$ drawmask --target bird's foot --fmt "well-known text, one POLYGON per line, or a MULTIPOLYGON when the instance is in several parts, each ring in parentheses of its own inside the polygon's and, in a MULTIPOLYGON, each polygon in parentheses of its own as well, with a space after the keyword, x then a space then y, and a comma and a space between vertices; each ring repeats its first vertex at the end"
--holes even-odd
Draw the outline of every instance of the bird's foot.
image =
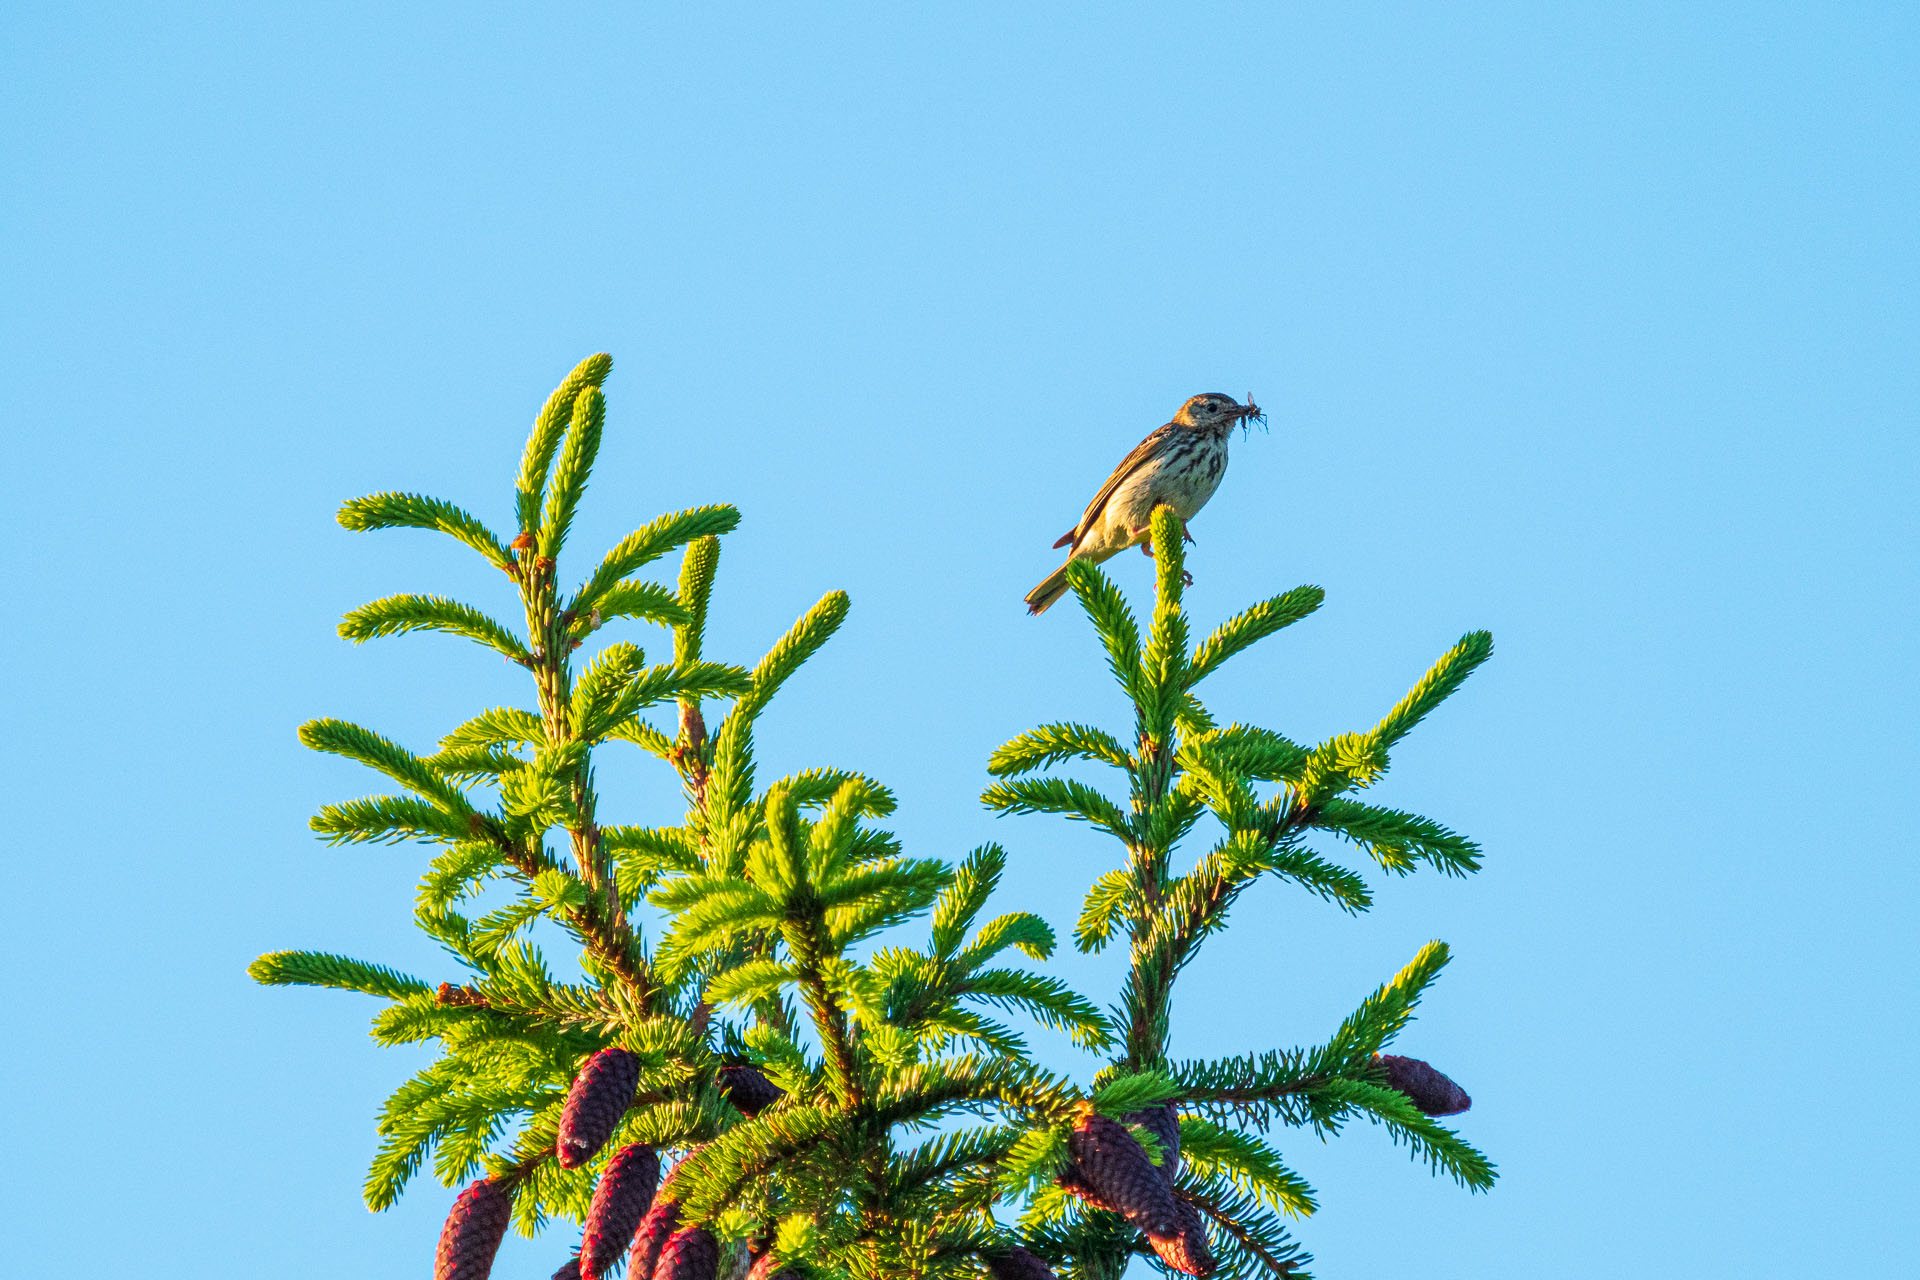
POLYGON ((1192 587, 1194 579, 1191 573, 1183 570, 1182 574, 1183 582, 1183 587, 1192 587))
POLYGON ((1188 544, 1196 544, 1196 539, 1194 539, 1187 527, 1186 522, 1182 521, 1182 533, 1183 541, 1188 544))

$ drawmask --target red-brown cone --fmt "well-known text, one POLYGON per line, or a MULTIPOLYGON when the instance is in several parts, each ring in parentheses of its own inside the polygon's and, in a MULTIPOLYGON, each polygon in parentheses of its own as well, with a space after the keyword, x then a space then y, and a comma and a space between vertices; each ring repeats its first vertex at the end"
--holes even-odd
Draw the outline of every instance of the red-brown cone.
POLYGON ((598 1280, 610 1270, 633 1239, 635 1231, 652 1202, 659 1180, 659 1159, 651 1147, 637 1143, 623 1148, 610 1160, 597 1186, 585 1223, 579 1266, 581 1280, 598 1280))
POLYGON ((1080 1174, 1073 1162, 1069 1160, 1062 1168, 1056 1179, 1062 1188, 1096 1209, 1118 1212, 1116 1208, 1097 1194, 1080 1174))
POLYGON ((1385 1068, 1388 1086, 1407 1096, 1417 1109, 1428 1116, 1446 1116, 1468 1111, 1472 1100, 1457 1084, 1422 1060, 1396 1055, 1375 1055, 1375 1064, 1385 1068))
POLYGON ((1077 1124, 1068 1139, 1068 1151, 1079 1179, 1104 1205, 1121 1214, 1132 1225, 1152 1236, 1171 1236, 1177 1229, 1178 1219, 1169 1185, 1141 1146, 1120 1122, 1098 1113, 1089 1113, 1077 1124))
POLYGON ((734 1065, 721 1068, 717 1074, 717 1082, 721 1091, 731 1104, 745 1116, 751 1117, 784 1095, 784 1090, 774 1084, 758 1069, 750 1065, 734 1065))
POLYGON ((586 1164, 606 1142, 635 1098, 641 1066, 638 1057, 625 1049, 611 1048, 599 1051, 588 1060, 573 1082, 562 1114, 557 1143, 557 1158, 562 1167, 571 1169, 586 1164))
POLYGON ((705 1227, 692 1227, 677 1232, 669 1239, 653 1268, 652 1280, 715 1280, 719 1262, 719 1248, 715 1238, 705 1227))
POLYGON ((1171 1102, 1129 1114, 1124 1118, 1125 1122, 1144 1128, 1155 1136, 1161 1145, 1162 1161, 1159 1167, 1164 1178, 1171 1186, 1179 1170, 1180 1128, 1176 1109, 1171 1102))
POLYGON ((766 1253, 760 1256, 748 1273, 747 1280, 801 1280, 801 1274, 797 1269, 782 1261, 774 1253, 766 1253))
POLYGON ((1207 1238, 1204 1222, 1196 1209, 1186 1200, 1176 1196, 1175 1203, 1180 1222, 1178 1230, 1169 1236, 1149 1236, 1149 1242, 1163 1262, 1175 1270, 1190 1276, 1203 1277, 1210 1275, 1216 1266, 1207 1238))
POLYGON ((511 1218, 511 1198, 508 1192, 490 1180, 483 1179, 468 1186, 456 1200, 446 1220, 437 1248, 435 1280, 486 1280, 511 1218))
POLYGON ((551 1280, 581 1280, 581 1259, 577 1256, 568 1260, 568 1262, 555 1272, 551 1280))
POLYGON ((1043 1261, 1024 1247, 1016 1245, 1002 1254, 984 1259, 989 1271, 995 1280, 1057 1280, 1055 1272, 1043 1261))
POLYGON ((679 1204, 670 1198, 662 1197, 656 1199, 643 1218, 635 1234, 629 1261, 628 1280, 650 1280, 656 1264, 666 1244, 677 1229, 679 1218, 679 1204))

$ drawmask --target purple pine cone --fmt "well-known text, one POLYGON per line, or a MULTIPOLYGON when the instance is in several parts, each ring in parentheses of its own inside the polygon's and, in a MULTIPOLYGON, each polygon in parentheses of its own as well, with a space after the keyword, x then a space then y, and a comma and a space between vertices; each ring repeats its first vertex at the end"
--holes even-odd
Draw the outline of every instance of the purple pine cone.
POLYGON ((1128 1114, 1123 1118, 1125 1122, 1145 1129, 1156 1137, 1161 1146, 1162 1162, 1159 1167, 1164 1179, 1171 1185, 1179 1171, 1180 1131, 1177 1110, 1171 1102, 1128 1114))
POLYGON ((1217 1266, 1208 1241, 1204 1222, 1196 1209, 1186 1199, 1176 1196, 1175 1203, 1180 1222, 1177 1232, 1165 1237, 1150 1236, 1149 1241, 1159 1258, 1173 1269, 1186 1275, 1201 1277, 1209 1276, 1217 1266))
POLYGON ((1471 1107, 1471 1098, 1455 1082, 1422 1060, 1396 1055, 1375 1055, 1374 1064, 1385 1069, 1388 1086, 1406 1095, 1417 1109, 1428 1116, 1445 1116, 1463 1113, 1471 1107))
POLYGON ((557 1159, 563 1168, 576 1168, 588 1162, 607 1141, 635 1098, 641 1066, 638 1057, 625 1049, 611 1048, 599 1051, 587 1060, 572 1084, 562 1115, 557 1142, 557 1159))
POLYGON ((745 1116, 752 1117, 784 1095, 784 1090, 774 1084, 758 1069, 750 1065, 734 1065, 721 1068, 717 1074, 717 1083, 721 1091, 731 1104, 745 1116))
POLYGON ((1002 1254, 985 1259, 988 1270, 995 1280, 1057 1280, 1055 1272, 1042 1260, 1024 1247, 1016 1245, 1002 1254))
POLYGON ((652 1280, 715 1280, 719 1262, 719 1247, 715 1238, 705 1227, 692 1227, 677 1232, 669 1239, 653 1268, 652 1280))
POLYGON ((629 1261, 628 1280, 650 1280, 657 1262, 665 1246, 677 1229, 679 1218, 679 1206, 677 1202, 664 1196, 656 1199, 643 1218, 635 1234, 629 1261))
POLYGON ((660 1164, 654 1149, 643 1144, 627 1145, 610 1160, 599 1181, 585 1223, 579 1266, 581 1280, 598 1280, 611 1270, 631 1242, 637 1227, 650 1206, 659 1182, 660 1164))
POLYGON ((1168 1183, 1140 1145, 1119 1121, 1092 1111, 1077 1124, 1068 1139, 1068 1151, 1078 1178, 1104 1205, 1121 1214, 1130 1224, 1152 1236, 1170 1236, 1178 1230, 1178 1217, 1168 1183))
POLYGON ((436 1259, 435 1280, 486 1280, 511 1219, 511 1197, 507 1191, 490 1180, 483 1179, 468 1186, 456 1200, 447 1218, 439 1240, 436 1259))
POLYGON ((1117 1213, 1117 1209, 1092 1189, 1073 1162, 1069 1160, 1062 1168, 1057 1177, 1058 1184, 1064 1189, 1094 1208, 1117 1213))

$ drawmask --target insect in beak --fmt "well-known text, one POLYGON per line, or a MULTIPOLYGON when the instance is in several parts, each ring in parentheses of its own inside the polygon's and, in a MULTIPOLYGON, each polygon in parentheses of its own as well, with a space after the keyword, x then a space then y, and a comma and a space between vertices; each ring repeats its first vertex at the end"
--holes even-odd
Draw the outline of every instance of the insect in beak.
POLYGON ((1264 429, 1267 421, 1266 416, 1254 400, 1250 392, 1245 406, 1238 406, 1238 412, 1243 430, 1243 437, 1250 432, 1251 424, 1256 423, 1260 424, 1264 429))

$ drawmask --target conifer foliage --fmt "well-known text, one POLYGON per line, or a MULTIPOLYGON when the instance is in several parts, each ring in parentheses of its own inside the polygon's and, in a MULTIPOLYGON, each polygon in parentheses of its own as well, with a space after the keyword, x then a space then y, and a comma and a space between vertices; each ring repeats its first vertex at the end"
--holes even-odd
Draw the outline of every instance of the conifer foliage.
POLYGON ((1112 582, 1078 561, 1068 573, 1135 715, 1125 740, 1084 724, 1048 724, 996 751, 987 805, 1004 813, 1056 813, 1089 822, 1119 842, 1122 864, 1093 883, 1074 937, 1084 950, 1125 939, 1131 963, 1112 1015, 1027 963, 1050 957, 1055 934, 1031 912, 985 913, 1008 856, 990 844, 954 863, 908 855, 879 822, 895 808, 887 787, 860 773, 823 765, 762 782, 753 751, 759 717, 847 616, 847 597, 829 592, 748 668, 706 657, 706 620, 733 508, 709 505, 661 516, 617 542, 567 591, 560 566, 605 430, 607 356, 592 356, 569 375, 537 415, 517 476, 511 538, 445 500, 389 491, 345 503, 338 518, 349 529, 419 528, 451 535, 502 572, 519 597, 515 622, 437 594, 393 595, 348 613, 339 632, 353 642, 420 630, 462 637, 525 670, 527 703, 480 711, 422 754, 361 725, 325 718, 301 727, 302 742, 385 774, 393 791, 324 807, 311 824, 331 844, 413 842, 428 850, 413 917, 458 968, 437 983, 327 952, 272 952, 249 970, 261 983, 337 987, 378 997, 377 1042, 437 1044, 439 1056, 387 1099, 364 1191, 369 1208, 388 1208, 429 1160, 441 1184, 460 1187, 438 1246, 439 1280, 484 1280, 509 1224, 532 1237, 557 1218, 583 1224, 557 1275, 664 1280, 1116 1277, 1135 1256, 1172 1274, 1297 1276, 1305 1259, 1278 1219, 1312 1212, 1313 1193, 1260 1135, 1277 1122, 1332 1132, 1353 1116, 1377 1121, 1437 1169, 1476 1189, 1492 1183, 1489 1162, 1431 1117, 1465 1109, 1466 1093, 1420 1060, 1383 1054, 1448 956, 1432 942, 1320 1045, 1208 1063, 1169 1057, 1173 983, 1242 891, 1269 874, 1355 912, 1371 902, 1365 881, 1307 846, 1316 831, 1348 841, 1397 874, 1425 863, 1451 875, 1475 869, 1479 850, 1438 823, 1353 799, 1386 770, 1388 750, 1490 653, 1484 633, 1466 636, 1375 728, 1307 748, 1262 728, 1217 725, 1193 689, 1226 659, 1317 608, 1320 592, 1304 587, 1253 607, 1189 650, 1179 526, 1163 508, 1153 517, 1158 597, 1146 640, 1112 582), (635 749, 677 774, 687 807, 677 825, 616 824, 601 812, 595 757, 635 749), (1109 1059, 1087 1085, 1040 1066, 1009 1014, 1109 1059), (1043 767, 1073 760, 1111 766, 1127 779, 1125 803, 1043 767), (598 635, 615 622, 667 629, 671 657, 650 664, 637 642, 598 635), (1225 833, 1189 870, 1176 872, 1177 849, 1209 814, 1225 833), (889 933, 915 918, 928 923, 924 947, 889 945, 889 933), (670 586, 639 575, 675 553, 680 571, 670 586), (557 973, 542 946, 567 948, 577 973, 557 973))
POLYGON ((1039 1189, 1021 1224, 1035 1253, 1090 1280, 1118 1277, 1132 1254, 1151 1255, 1169 1272, 1200 1276, 1300 1275, 1307 1259, 1281 1221, 1313 1212, 1314 1192, 1261 1135, 1277 1123, 1332 1133, 1356 1116, 1379 1123, 1433 1167, 1475 1191, 1492 1186, 1492 1163, 1431 1117, 1466 1109, 1466 1093, 1422 1061, 1377 1052, 1401 1031, 1449 956, 1444 943, 1430 942, 1320 1045, 1202 1063, 1169 1057, 1175 980, 1242 894, 1265 876, 1285 881, 1351 912, 1371 906, 1371 890, 1359 874, 1313 850, 1308 838, 1323 832, 1359 848, 1387 871, 1404 875, 1423 863, 1451 876, 1478 869, 1477 846, 1434 821, 1352 798, 1385 774, 1389 750, 1491 654, 1491 637, 1482 631, 1464 636, 1374 728, 1306 747, 1264 727, 1218 723, 1195 689, 1231 657, 1318 609, 1322 591, 1304 586, 1255 604, 1193 646, 1183 606, 1183 530, 1164 506, 1151 517, 1157 598, 1145 637, 1119 590, 1096 566, 1077 560, 1068 566, 1069 583, 1092 623, 1134 718, 1125 739, 1088 724, 1054 723, 1032 730, 997 750, 988 769, 1004 779, 984 793, 985 804, 1004 814, 1057 814, 1089 824, 1117 841, 1120 865, 1093 881, 1074 936, 1085 952, 1125 939, 1130 965, 1112 1014, 1121 1047, 1095 1081, 1102 1110, 1127 1123, 1084 1117, 1063 1142, 1028 1139, 1019 1155, 1039 1189), (1070 777, 1030 775, 1064 761, 1111 767, 1125 780, 1124 802, 1070 777), (1182 872, 1176 855, 1206 817, 1219 837, 1182 872), (1165 1188, 1152 1187, 1141 1171, 1148 1148, 1165 1188), (1120 1096, 1155 1108, 1124 1114, 1120 1096))

